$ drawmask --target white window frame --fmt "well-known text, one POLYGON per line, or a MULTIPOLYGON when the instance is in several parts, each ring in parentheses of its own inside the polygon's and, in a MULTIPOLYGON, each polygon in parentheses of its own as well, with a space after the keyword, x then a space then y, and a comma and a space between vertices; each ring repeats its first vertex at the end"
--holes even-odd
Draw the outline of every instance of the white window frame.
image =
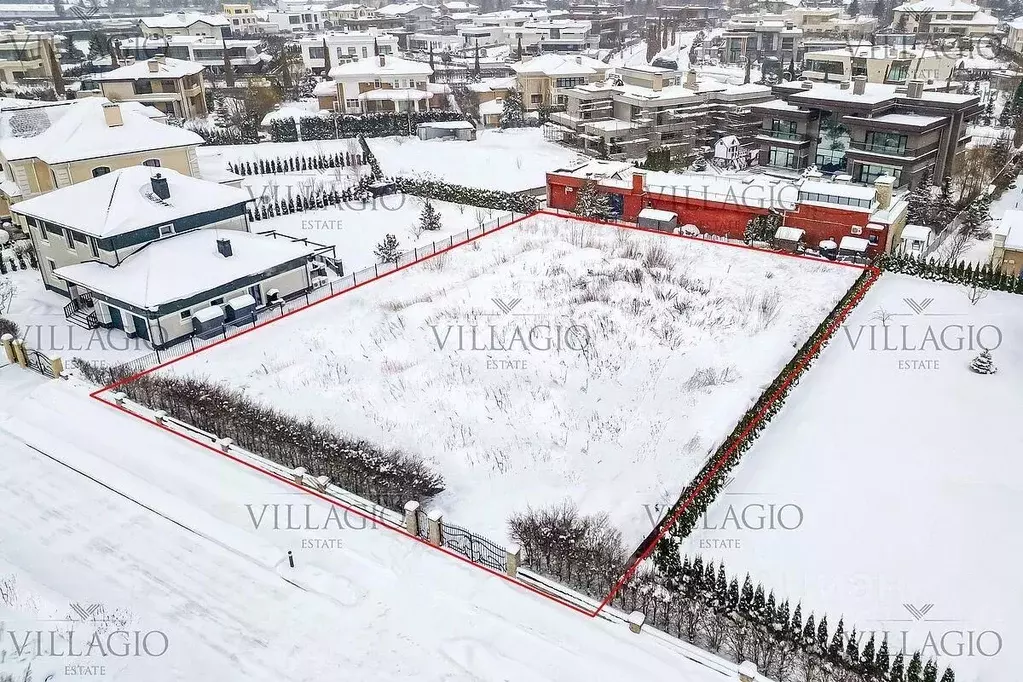
POLYGON ((160 159, 156 158, 150 158, 152 159, 147 159, 143 161, 142 165, 148 167, 154 167, 158 168, 161 167, 161 163, 160 159))
POLYGON ((174 229, 173 224, 167 224, 159 226, 159 236, 162 237, 169 236, 174 234, 174 229))
POLYGON ((50 273, 53 273, 57 267, 55 261, 47 257, 46 262, 47 266, 50 273))
POLYGON ((72 231, 67 228, 63 229, 64 234, 65 244, 68 250, 72 252, 76 252, 75 242, 72 231))
POLYGON ((192 318, 191 309, 187 309, 180 312, 180 320, 185 321, 192 318))

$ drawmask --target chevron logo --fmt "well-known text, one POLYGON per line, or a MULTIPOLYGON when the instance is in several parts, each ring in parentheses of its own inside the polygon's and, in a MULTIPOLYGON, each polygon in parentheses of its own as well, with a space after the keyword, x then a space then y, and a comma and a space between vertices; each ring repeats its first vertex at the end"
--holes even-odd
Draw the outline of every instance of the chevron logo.
POLYGON ((916 605, 906 603, 902 605, 910 614, 914 620, 923 620, 927 613, 929 613, 933 608, 935 604, 924 604, 920 606, 914 606, 916 605))
POLYGON ((85 621, 90 620, 96 614, 102 611, 102 606, 99 604, 93 604, 85 606, 75 603, 71 603, 71 608, 79 617, 80 620, 85 621))
POLYGON ((926 309, 933 303, 933 298, 922 299, 918 301, 911 298, 904 298, 903 300, 914 313, 918 315, 923 314, 926 309))
POLYGON ((510 299, 507 301, 497 298, 492 298, 493 301, 497 307, 502 313, 509 314, 521 302, 521 298, 510 299))

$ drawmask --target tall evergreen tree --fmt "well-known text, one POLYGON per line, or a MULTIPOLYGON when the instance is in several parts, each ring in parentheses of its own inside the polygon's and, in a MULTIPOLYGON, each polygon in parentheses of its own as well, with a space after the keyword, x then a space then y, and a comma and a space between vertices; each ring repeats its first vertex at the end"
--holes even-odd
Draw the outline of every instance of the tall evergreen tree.
POLYGON ((878 648, 877 654, 875 658, 874 669, 879 680, 887 680, 892 662, 890 657, 888 643, 886 635, 878 648))
POLYGON ((946 668, 941 678, 940 682, 955 682, 955 674, 951 668, 946 668))
POLYGON ((821 654, 825 654, 828 650, 829 646, 829 637, 827 617, 825 614, 819 622, 817 630, 816 647, 821 654))
POLYGON ((399 243, 395 235, 388 233, 385 237, 384 241, 378 244, 374 250, 374 254, 381 263, 397 263, 400 257, 400 248, 399 243))
POLYGON ((861 664, 860 668, 867 679, 873 681, 877 675, 878 670, 875 661, 876 652, 875 633, 872 632, 866 644, 864 645, 861 656, 861 664))
POLYGON ((436 231, 440 230, 442 226, 441 221, 440 214, 428 198, 425 202, 420 218, 420 227, 426 231, 436 231))
POLYGON ((900 650, 896 654, 892 662, 889 674, 887 678, 889 682, 905 682, 905 667, 903 654, 900 650))
POLYGON ((474 74, 478 77, 480 73, 480 64, 479 43, 478 38, 475 42, 474 59, 474 74))
MULTIPOLYGON (((223 67, 226 86, 229 88, 233 88, 235 84, 234 71, 230 58, 226 44, 226 38, 222 38, 223 67)), ((326 44, 324 40, 324 48, 326 44)))
MULTIPOLYGON (((324 52, 324 70, 323 72, 325 77, 329 77, 329 73, 332 67, 332 61, 329 48, 326 40, 324 37, 322 44, 322 48, 324 52)), ((433 66, 431 58, 431 68, 433 66)))
POLYGON ((918 651, 912 655, 910 662, 906 668, 905 678, 906 682, 922 682, 922 662, 920 652, 918 651))
POLYGON ((937 666, 933 659, 929 659, 926 664, 923 671, 923 682, 938 682, 937 674, 938 670, 937 666))
POLYGON ((580 216, 596 218, 606 218, 610 216, 611 212, 611 208, 609 198, 607 194, 599 191, 596 182, 592 181, 586 181, 578 192, 574 212, 580 216))
POLYGON ((829 657, 835 661, 840 660, 845 646, 844 637, 844 619, 841 617, 834 632, 827 650, 829 657))

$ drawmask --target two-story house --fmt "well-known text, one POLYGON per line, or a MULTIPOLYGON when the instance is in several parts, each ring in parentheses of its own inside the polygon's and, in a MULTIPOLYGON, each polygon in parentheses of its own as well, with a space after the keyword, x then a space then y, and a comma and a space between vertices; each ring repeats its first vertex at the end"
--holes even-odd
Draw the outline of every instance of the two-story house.
POLYGON ((998 20, 977 5, 959 0, 920 0, 896 6, 893 11, 893 27, 897 33, 911 33, 922 36, 946 37, 959 35, 977 37, 994 33, 999 24, 998 20))
POLYGON ((567 102, 567 90, 588 83, 602 81, 610 67, 604 62, 581 55, 544 54, 536 57, 526 58, 512 66, 516 76, 518 90, 522 93, 523 103, 527 111, 534 111, 543 106, 564 106, 567 102))
POLYGON ((69 320, 88 328, 100 326, 119 329, 161 348, 216 326, 247 321, 258 308, 312 288, 310 260, 323 249, 306 243, 251 234, 245 207, 252 197, 244 190, 201 180, 168 169, 132 166, 26 201, 15 208, 12 218, 29 234, 40 260, 40 271, 45 287, 71 299, 64 310, 69 320))
POLYGON ((231 38, 223 39, 195 36, 170 36, 163 38, 152 38, 136 37, 122 39, 120 43, 121 53, 127 58, 133 58, 138 62, 158 56, 197 63, 205 67, 208 73, 219 75, 223 74, 225 61, 225 47, 235 75, 258 73, 270 58, 267 54, 261 51, 261 40, 254 38, 231 38))
POLYGON ((323 73, 327 62, 326 57, 329 53, 330 66, 334 66, 371 57, 375 55, 396 55, 398 51, 398 39, 394 36, 372 28, 366 31, 332 31, 300 38, 299 43, 301 48, 303 64, 306 68, 316 73, 323 73))
POLYGON ((770 57, 778 58, 783 65, 799 58, 803 29, 796 26, 795 22, 776 15, 734 15, 727 23, 725 32, 722 36, 723 46, 722 59, 727 64, 745 64, 746 60, 755 61, 770 57))
POLYGON ((34 78, 52 80, 54 74, 51 66, 57 62, 49 57, 54 49, 54 38, 52 33, 26 30, 24 26, 19 25, 13 30, 0 31, 0 82, 11 83, 34 78))
POLYGON ((199 63, 160 56, 156 56, 143 61, 136 61, 130 56, 126 65, 108 72, 95 75, 93 79, 99 83, 103 96, 113 102, 136 101, 155 107, 169 116, 181 119, 188 119, 206 116, 208 112, 206 102, 203 74, 205 67, 199 63))
POLYGON ((129 166, 140 165, 168 168, 199 178, 200 172, 196 149, 204 140, 193 132, 153 120, 142 111, 146 108, 136 102, 112 103, 100 96, 53 106, 0 110, 0 213, 7 215, 11 204, 129 166))
POLYGON ((423 111, 447 107, 447 99, 439 88, 428 82, 433 71, 427 63, 407 60, 392 56, 381 55, 336 66, 330 70, 329 75, 336 83, 338 108, 345 113, 366 113, 423 111))
POLYGON ((848 175, 853 183, 872 184, 880 175, 894 178, 894 187, 915 186, 927 172, 936 184, 952 171, 956 156, 964 150, 969 138, 966 125, 981 111, 980 97, 927 90, 923 81, 911 80, 905 90, 893 84, 868 83, 866 76, 855 76, 852 80, 834 84, 816 83, 809 81, 788 82, 774 86, 774 94, 781 98, 753 106, 763 121, 758 137, 760 165, 788 171, 800 171, 815 165, 821 172, 848 175))
POLYGON ((139 27, 144 37, 161 37, 179 35, 185 35, 222 38, 230 35, 231 29, 229 20, 222 15, 208 14, 202 14, 195 12, 179 11, 156 17, 144 17, 139 20, 139 27))
POLYGON ((410 3, 397 3, 386 5, 377 9, 376 14, 382 17, 399 18, 403 21, 404 30, 410 33, 423 32, 429 32, 433 26, 434 8, 427 5, 409 2, 410 3))

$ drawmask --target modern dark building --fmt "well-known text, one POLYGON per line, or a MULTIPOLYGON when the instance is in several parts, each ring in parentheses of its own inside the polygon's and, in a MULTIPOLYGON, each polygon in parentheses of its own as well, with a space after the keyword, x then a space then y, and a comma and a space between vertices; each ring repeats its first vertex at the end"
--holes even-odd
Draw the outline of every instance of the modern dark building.
POLYGON ((853 182, 871 184, 881 175, 894 177, 896 187, 915 186, 928 170, 936 184, 951 172, 956 158, 968 142, 967 123, 982 110, 979 97, 927 90, 923 81, 913 80, 906 86, 868 83, 865 76, 834 84, 805 81, 786 82, 773 87, 779 99, 755 105, 753 110, 763 118, 758 137, 760 165, 797 172, 814 165, 823 173, 848 174, 853 182))

